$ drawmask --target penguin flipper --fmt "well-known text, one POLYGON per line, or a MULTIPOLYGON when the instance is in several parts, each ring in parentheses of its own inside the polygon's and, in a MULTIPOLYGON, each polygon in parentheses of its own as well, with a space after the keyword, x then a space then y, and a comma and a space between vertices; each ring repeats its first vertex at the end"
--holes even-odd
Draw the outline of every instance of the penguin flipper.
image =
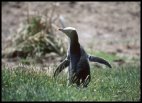
POLYGON ((62 62, 61 63, 56 69, 54 73, 54 77, 55 77, 64 69, 68 66, 69 66, 69 61, 70 60, 66 59, 62 62))
POLYGON ((93 56, 89 56, 88 59, 89 57, 89 61, 93 62, 97 62, 103 64, 104 64, 110 68, 112 68, 108 61, 107 61, 102 58, 93 56))

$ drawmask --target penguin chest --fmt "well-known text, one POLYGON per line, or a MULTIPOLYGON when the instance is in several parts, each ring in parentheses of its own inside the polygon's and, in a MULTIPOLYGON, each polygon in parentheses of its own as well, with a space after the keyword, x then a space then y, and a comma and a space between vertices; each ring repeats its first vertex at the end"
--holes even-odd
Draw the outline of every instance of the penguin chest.
POLYGON ((79 76, 80 75, 82 78, 83 76, 86 77, 88 75, 90 75, 90 67, 87 59, 82 59, 82 57, 78 63, 77 69, 78 67, 77 71, 79 76))
POLYGON ((90 81, 90 69, 88 61, 85 59, 82 60, 81 57, 78 61, 70 63, 69 72, 70 79, 72 83, 77 83, 79 85, 81 83, 86 83, 86 80, 90 81))
POLYGON ((72 72, 76 72, 77 68, 80 58, 80 56, 78 55, 71 55, 70 58, 70 69, 72 72))
POLYGON ((74 73, 78 75, 84 75, 85 76, 90 74, 90 67, 87 59, 82 57, 80 57, 73 55, 75 56, 71 56, 70 60, 71 58, 70 63, 70 69, 69 67, 70 71, 71 72, 73 72, 70 74, 74 73))

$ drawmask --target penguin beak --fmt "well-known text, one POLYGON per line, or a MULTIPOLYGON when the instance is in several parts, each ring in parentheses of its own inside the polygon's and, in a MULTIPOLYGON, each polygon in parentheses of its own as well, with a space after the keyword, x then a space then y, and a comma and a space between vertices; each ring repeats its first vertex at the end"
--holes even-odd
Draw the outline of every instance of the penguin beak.
POLYGON ((63 29, 57 29, 63 32, 64 34, 68 36, 67 31, 63 29))
POLYGON ((67 35, 64 29, 57 29, 59 30, 66 34, 67 35))
POLYGON ((63 32, 63 29, 57 29, 59 30, 63 32))

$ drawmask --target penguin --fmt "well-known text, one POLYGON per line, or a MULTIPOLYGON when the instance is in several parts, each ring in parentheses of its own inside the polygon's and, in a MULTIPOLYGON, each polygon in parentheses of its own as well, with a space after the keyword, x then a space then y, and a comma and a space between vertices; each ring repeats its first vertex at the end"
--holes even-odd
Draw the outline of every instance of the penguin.
POLYGON ((66 27, 62 29, 58 29, 61 31, 69 38, 69 44, 67 52, 67 56, 66 57, 59 65, 56 69, 53 76, 54 76, 54 78, 64 69, 67 67, 69 67, 68 70, 68 85, 75 84, 78 86, 82 85, 83 87, 87 87, 91 79, 90 70, 89 61, 92 62, 97 62, 105 65, 109 67, 110 68, 112 68, 108 61, 107 61, 104 59, 99 57, 88 55, 81 45, 80 45, 77 32, 75 28, 71 27, 66 27))

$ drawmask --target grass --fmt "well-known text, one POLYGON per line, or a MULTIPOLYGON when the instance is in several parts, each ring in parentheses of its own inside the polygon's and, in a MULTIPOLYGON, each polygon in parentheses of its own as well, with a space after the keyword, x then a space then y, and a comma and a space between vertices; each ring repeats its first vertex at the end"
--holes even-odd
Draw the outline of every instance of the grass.
POLYGON ((107 68, 104 69, 91 67, 91 81, 87 88, 78 88, 75 86, 67 86, 66 83, 67 85, 66 75, 59 75, 59 78, 56 80, 46 74, 46 72, 42 71, 29 70, 29 69, 16 68, 12 70, 6 67, 2 67, 2 101, 139 101, 140 99, 140 66, 135 64, 135 65, 130 64, 132 65, 125 65, 121 67, 115 67, 111 69, 107 68))

